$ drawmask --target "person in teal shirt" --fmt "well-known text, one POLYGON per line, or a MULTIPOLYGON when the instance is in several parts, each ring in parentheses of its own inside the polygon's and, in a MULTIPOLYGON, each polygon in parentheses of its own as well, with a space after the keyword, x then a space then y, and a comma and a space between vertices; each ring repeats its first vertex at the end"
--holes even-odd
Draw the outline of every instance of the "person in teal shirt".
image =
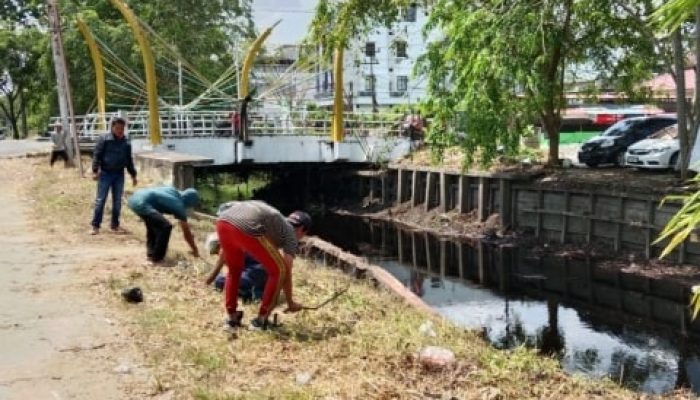
POLYGON ((191 188, 180 191, 170 186, 164 186, 139 189, 128 199, 127 204, 130 209, 142 219, 146 226, 147 232, 147 260, 152 263, 159 263, 165 258, 172 229, 172 224, 165 218, 163 214, 173 215, 179 222, 185 239, 195 257, 199 257, 197 246, 187 220, 187 210, 199 204, 199 195, 195 189, 191 188))

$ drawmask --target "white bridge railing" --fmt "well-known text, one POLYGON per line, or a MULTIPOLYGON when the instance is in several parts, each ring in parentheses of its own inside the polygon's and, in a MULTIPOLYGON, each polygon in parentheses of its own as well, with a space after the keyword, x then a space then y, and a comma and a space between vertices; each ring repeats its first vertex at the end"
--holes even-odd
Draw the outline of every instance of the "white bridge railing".
MULTIPOLYGON (((248 115, 248 131, 250 135, 294 135, 331 136, 331 113, 323 111, 264 109, 253 108, 248 115)), ((233 136, 238 133, 233 122, 233 113, 228 111, 179 111, 163 110, 160 114, 161 137, 212 137, 233 136)), ((406 133, 410 116, 404 114, 370 113, 346 113, 344 122, 346 136, 397 136, 406 133)), ((84 140, 91 140, 108 131, 112 120, 118 116, 127 120, 127 134, 133 138, 148 136, 148 111, 130 111, 128 112, 112 112, 101 115, 96 113, 76 116, 76 124, 79 137, 84 140)), ((60 119, 52 118, 52 129, 60 119)))
MULTIPOLYGON (((249 113, 248 131, 250 135, 306 135, 331 136, 331 114, 325 111, 291 110, 252 108, 249 113)), ((172 137, 212 137, 233 136, 238 133, 233 123, 233 113, 229 111, 186 111, 162 110, 160 116, 161 134, 163 138, 172 137)), ((403 114, 374 113, 346 113, 344 120, 346 136, 396 136, 404 134, 407 130, 409 117, 403 114)), ((131 138, 148 137, 148 111, 135 111, 133 112, 112 112, 101 115, 96 113, 76 116, 76 124, 79 137, 84 140, 91 140, 108 131, 112 120, 118 116, 127 120, 127 133, 131 138)), ((52 118, 52 127, 58 122, 59 118, 52 118)))

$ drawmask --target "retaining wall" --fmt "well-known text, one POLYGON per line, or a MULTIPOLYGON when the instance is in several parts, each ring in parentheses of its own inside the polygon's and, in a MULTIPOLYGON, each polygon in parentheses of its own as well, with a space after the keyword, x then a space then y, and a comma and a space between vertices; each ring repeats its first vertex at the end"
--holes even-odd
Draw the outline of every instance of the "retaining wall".
MULTIPOLYGON (((455 210, 464 214, 473 212, 480 221, 484 221, 490 214, 498 213, 503 226, 524 229, 540 239, 565 243, 606 245, 613 251, 631 251, 641 253, 647 258, 653 258, 659 255, 665 243, 653 244, 659 233, 679 208, 679 203, 667 202, 661 205, 664 194, 650 188, 648 192, 628 192, 610 189, 603 184, 585 189, 553 187, 548 187, 535 181, 543 174, 507 174, 464 173, 427 168, 391 167, 384 171, 370 171, 358 174, 358 190, 361 197, 386 205, 410 202, 413 207, 423 207, 426 211, 437 209, 443 212, 455 210)), ((697 235, 693 235, 667 258, 678 263, 700 264, 700 240, 697 235)))

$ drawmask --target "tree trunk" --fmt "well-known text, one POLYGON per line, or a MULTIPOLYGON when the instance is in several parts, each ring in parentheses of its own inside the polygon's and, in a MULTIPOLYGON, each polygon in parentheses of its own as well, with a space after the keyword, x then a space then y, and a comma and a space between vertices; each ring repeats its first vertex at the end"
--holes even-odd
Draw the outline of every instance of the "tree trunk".
POLYGON ((8 92, 10 93, 6 93, 5 97, 7 101, 5 105, 0 104, 0 107, 5 115, 10 124, 12 131, 12 135, 13 139, 19 139, 20 132, 19 131, 18 121, 18 117, 15 106, 16 96, 14 96, 12 92, 8 92))
POLYGON ((673 34, 673 42, 674 64, 676 75, 676 95, 678 127, 678 136, 680 144, 680 158, 681 180, 687 179, 687 173, 689 149, 689 142, 688 138, 686 105, 685 92, 684 55, 682 45, 682 37, 681 28, 678 28, 673 34))
POLYGON ((22 138, 28 138, 27 113, 27 108, 26 97, 24 92, 24 88, 19 88, 20 107, 19 114, 21 114, 22 122, 22 138))
POLYGON ((559 133, 559 128, 560 122, 553 111, 554 110, 546 110, 541 118, 543 126, 545 130, 549 141, 549 145, 547 165, 554 167, 558 167, 560 165, 559 160, 559 144, 560 140, 559 133))
MULTIPOLYGON (((695 84, 693 110, 694 120, 692 121, 691 130, 688 135, 689 137, 689 145, 688 168, 690 165, 690 161, 697 138, 698 131, 700 128, 700 63, 696 60, 694 71, 695 71, 695 84)), ((696 8, 695 23, 695 54, 700 56, 700 6, 696 8)))

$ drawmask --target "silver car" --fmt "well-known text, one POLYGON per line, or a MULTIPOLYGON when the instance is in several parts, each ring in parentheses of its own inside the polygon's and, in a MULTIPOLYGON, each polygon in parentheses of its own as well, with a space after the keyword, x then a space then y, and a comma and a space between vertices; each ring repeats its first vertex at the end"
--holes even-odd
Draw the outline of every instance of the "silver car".
POLYGON ((678 126, 675 124, 651 135, 647 138, 632 145, 628 148, 625 157, 625 162, 627 166, 645 169, 668 169, 679 170, 679 163, 680 143, 678 139, 678 126))

